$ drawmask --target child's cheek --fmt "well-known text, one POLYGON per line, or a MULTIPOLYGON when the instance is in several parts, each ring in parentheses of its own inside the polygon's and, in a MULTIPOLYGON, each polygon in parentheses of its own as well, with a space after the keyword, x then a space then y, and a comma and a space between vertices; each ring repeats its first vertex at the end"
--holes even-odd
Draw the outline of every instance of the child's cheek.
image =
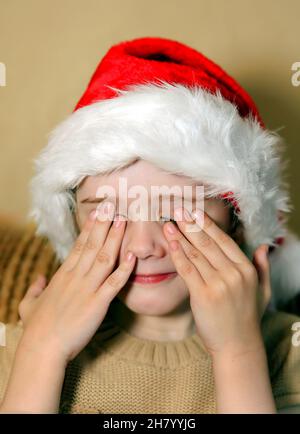
POLYGON ((74 219, 75 219, 77 224, 77 228, 81 231, 83 226, 89 215, 89 213, 94 209, 91 207, 86 207, 88 208, 84 210, 80 209, 75 212, 77 213, 74 213, 74 219))
POLYGON ((205 203, 204 211, 205 209, 205 211, 208 215, 223 231, 227 233, 229 231, 230 227, 230 214, 229 207, 225 207, 223 203, 218 201, 212 203, 211 202, 205 203))

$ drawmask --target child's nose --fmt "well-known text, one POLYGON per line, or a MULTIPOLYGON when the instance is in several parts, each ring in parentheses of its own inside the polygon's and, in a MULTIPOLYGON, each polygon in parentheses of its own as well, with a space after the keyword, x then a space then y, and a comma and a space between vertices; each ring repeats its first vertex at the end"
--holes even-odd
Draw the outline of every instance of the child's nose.
POLYGON ((127 221, 126 232, 127 243, 126 244, 126 249, 131 251, 138 257, 136 258, 144 259, 150 256, 154 256, 159 257, 164 256, 166 250, 163 245, 163 236, 161 228, 156 221, 127 221))

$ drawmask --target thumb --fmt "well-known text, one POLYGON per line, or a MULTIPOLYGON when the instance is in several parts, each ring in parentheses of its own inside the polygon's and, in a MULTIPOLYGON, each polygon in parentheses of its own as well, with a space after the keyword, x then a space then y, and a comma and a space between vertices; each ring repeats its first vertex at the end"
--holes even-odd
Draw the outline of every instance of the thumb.
POLYGON ((253 264, 254 264, 257 270, 260 280, 261 281, 265 281, 266 278, 268 278, 269 272, 269 263, 268 252, 269 248, 268 244, 261 244, 256 250, 254 254, 253 260, 253 264))
POLYGON ((26 293, 25 297, 32 298, 34 298, 40 295, 40 294, 46 285, 46 279, 44 275, 40 274, 38 274, 38 275, 31 285, 29 287, 26 293))

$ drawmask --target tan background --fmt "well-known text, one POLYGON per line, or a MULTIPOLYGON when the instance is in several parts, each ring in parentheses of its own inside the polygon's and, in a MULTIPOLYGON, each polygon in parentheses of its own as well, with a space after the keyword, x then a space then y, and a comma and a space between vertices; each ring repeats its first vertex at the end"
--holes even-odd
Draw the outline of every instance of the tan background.
POLYGON ((230 73, 248 90, 255 100, 268 127, 272 129, 282 128, 280 132, 287 142, 286 157, 289 161, 288 178, 294 209, 289 222, 290 228, 300 235, 300 196, 297 188, 300 183, 300 149, 299 145, 300 127, 300 87, 293 87, 291 83, 291 65, 300 60, 300 0, 162 0, 0 0, 0 61, 6 64, 6 87, 0 87, 0 150, 1 154, 0 181, 0 213, 12 213, 22 219, 26 217, 29 207, 28 181, 33 174, 33 159, 46 143, 48 134, 52 128, 72 111, 99 61, 113 44, 141 36, 156 36, 172 38, 192 46, 212 59, 230 73))

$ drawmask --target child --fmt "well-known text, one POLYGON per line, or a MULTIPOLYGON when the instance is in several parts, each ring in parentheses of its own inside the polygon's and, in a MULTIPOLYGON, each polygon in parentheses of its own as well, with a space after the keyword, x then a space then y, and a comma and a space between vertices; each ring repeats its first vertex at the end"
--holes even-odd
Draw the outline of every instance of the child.
POLYGON ((283 213, 290 211, 288 194, 282 186, 277 148, 281 143, 279 136, 266 129, 255 105, 248 94, 218 66, 195 50, 178 42, 160 38, 140 38, 113 46, 100 63, 73 114, 54 130, 46 147, 37 160, 37 173, 32 182, 33 206, 30 216, 38 223, 38 232, 49 238, 62 265, 48 284, 42 279, 30 286, 19 308, 21 320, 17 326, 6 324, 6 346, 0 350, 2 412, 79 413, 274 413, 278 411, 300 411, 300 348, 297 336, 300 317, 277 310, 298 290, 297 264, 300 257, 299 241, 286 228, 283 213), (183 207, 199 214, 185 216, 175 213, 178 203, 172 195, 173 210, 168 213, 153 205, 152 186, 176 188, 184 199, 191 193, 183 207), (141 219, 133 200, 138 192, 143 192, 142 208, 152 212, 141 219), (269 258, 265 248, 271 246, 269 258))

